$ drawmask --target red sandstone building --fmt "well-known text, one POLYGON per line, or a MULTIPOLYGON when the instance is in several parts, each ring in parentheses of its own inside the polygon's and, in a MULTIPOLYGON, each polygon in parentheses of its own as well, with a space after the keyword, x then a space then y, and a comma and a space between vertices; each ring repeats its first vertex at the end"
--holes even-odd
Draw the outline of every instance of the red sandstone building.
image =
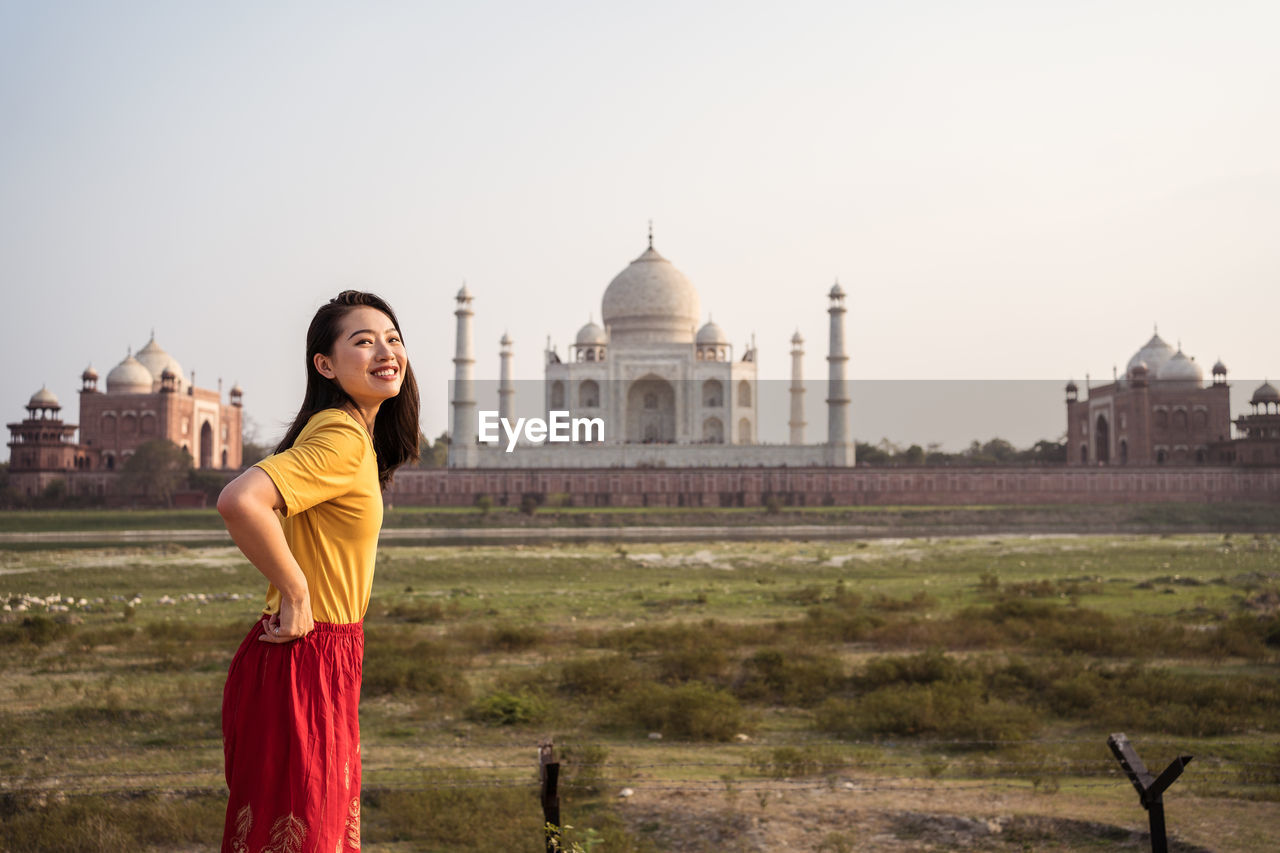
POLYGON ((224 404, 220 390, 201 389, 185 379, 177 361, 157 344, 153 336, 136 356, 130 354, 107 374, 105 391, 98 388, 99 374, 90 366, 81 375, 79 442, 74 441, 77 425, 62 422, 58 398, 43 387, 27 404, 28 417, 19 423, 10 423, 10 481, 25 496, 39 495, 53 480, 66 480, 70 494, 97 495, 109 493, 114 475, 142 443, 165 438, 189 453, 196 468, 234 470, 242 465, 242 393, 238 385, 232 388, 224 404))
POLYGON ((1066 386, 1067 426, 1067 463, 1072 466, 1093 465, 1280 465, 1280 417, 1274 413, 1280 395, 1267 382, 1253 393, 1254 413, 1235 420, 1240 436, 1233 440, 1226 366, 1220 361, 1213 365, 1211 383, 1206 385, 1202 367, 1179 347, 1176 351, 1156 334, 1129 360, 1125 373, 1106 385, 1088 387, 1083 398, 1073 381, 1066 386))

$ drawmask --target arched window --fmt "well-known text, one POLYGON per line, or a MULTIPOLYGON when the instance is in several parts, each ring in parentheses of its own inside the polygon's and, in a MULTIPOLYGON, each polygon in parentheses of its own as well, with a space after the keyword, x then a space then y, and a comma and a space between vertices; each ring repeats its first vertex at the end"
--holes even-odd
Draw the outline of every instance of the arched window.
POLYGON ((121 430, 126 435, 131 435, 135 433, 137 429, 137 419, 135 415, 131 413, 126 413, 121 420, 121 430))
POLYGON ((1086 444, 1080 444, 1080 464, 1087 464, 1088 460, 1088 449, 1086 444))
POLYGON ((1186 410, 1175 410, 1173 414, 1172 421, 1174 429, 1184 431, 1187 429, 1188 421, 1186 410))
POLYGON ((588 379, 583 381, 579 386, 579 395, 578 403, 580 407, 587 408, 597 408, 599 405, 599 385, 593 380, 588 379))
POLYGON ((1119 450, 1120 464, 1127 464, 1128 458, 1128 452, 1127 441, 1122 439, 1119 443, 1119 450))
POLYGON ((1162 429, 1167 428, 1169 423, 1168 412, 1162 409, 1155 412, 1155 427, 1162 429))
POLYGON ((705 420, 703 424, 702 437, 703 442, 709 443, 720 444, 724 442, 724 431, 722 422, 718 418, 712 417, 705 420))
POLYGON ((709 408, 717 408, 723 406, 723 387, 719 380, 713 379, 708 379, 703 384, 703 406, 709 408))
POLYGON ((551 386, 550 407, 560 409, 564 407, 565 401, 565 391, 563 381, 556 380, 551 386))
POLYGON ((752 405, 752 393, 751 384, 744 379, 739 382, 737 394, 738 398, 738 404, 745 407, 752 405))
POLYGON ((741 418, 738 423, 738 442, 744 444, 748 444, 752 442, 752 432, 750 419, 745 418, 741 418))
POLYGON ((104 414, 101 419, 101 429, 106 434, 113 434, 116 430, 117 422, 115 414, 104 414))
POLYGON ((657 408, 657 394, 650 392, 644 394, 643 403, 644 408, 648 410, 652 410, 657 408))
POLYGON ((1206 410, 1198 410, 1194 413, 1193 422, 1196 429, 1203 429, 1207 426, 1208 416, 1206 410))

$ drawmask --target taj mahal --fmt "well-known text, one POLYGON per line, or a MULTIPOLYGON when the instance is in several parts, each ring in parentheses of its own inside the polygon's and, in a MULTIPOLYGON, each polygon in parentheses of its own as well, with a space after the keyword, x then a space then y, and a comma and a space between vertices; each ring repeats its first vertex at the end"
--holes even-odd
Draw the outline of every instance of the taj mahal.
POLYGON ((699 294, 690 279, 655 249, 651 230, 647 249, 611 280, 602 296, 601 323, 588 322, 579 331, 564 358, 549 342, 544 352, 544 410, 604 423, 603 441, 592 443, 524 443, 512 454, 499 442, 482 442, 477 420, 484 409, 495 410, 500 418, 511 419, 514 391, 511 372, 512 340, 505 334, 500 342, 500 376, 495 401, 477 401, 474 371, 472 292, 465 286, 456 294, 456 346, 448 465, 453 468, 544 468, 802 466, 845 467, 855 465, 844 336, 845 293, 837 282, 828 293, 829 334, 826 441, 806 444, 802 369, 803 341, 798 332, 791 338, 790 439, 787 444, 765 444, 758 441, 761 412, 754 339, 738 354, 723 329, 709 319, 703 322, 699 294))

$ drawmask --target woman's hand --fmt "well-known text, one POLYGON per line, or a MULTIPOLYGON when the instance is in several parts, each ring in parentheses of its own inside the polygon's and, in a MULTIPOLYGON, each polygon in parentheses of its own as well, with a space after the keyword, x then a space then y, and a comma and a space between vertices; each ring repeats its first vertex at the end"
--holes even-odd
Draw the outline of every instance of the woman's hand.
POLYGON ((282 599, 280 612, 263 617, 264 634, 259 637, 260 641, 282 644, 306 637, 315 628, 308 596, 297 602, 282 599))
POLYGON ((218 506, 233 540, 249 560, 275 587, 281 595, 280 611, 263 619, 264 634, 258 639, 266 642, 287 643, 307 635, 314 627, 307 580, 289 549, 275 511, 285 508, 284 500, 271 478, 260 469, 252 468, 225 486, 219 497, 218 506))

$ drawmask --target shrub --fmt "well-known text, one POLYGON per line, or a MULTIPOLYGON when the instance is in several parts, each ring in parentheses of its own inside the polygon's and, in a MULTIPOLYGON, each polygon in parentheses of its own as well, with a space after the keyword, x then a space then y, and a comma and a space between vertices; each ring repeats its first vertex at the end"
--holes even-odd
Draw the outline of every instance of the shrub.
POLYGON ((958 662, 935 649, 911 656, 881 657, 868 661, 863 671, 853 678, 856 685, 867 690, 898 684, 929 684, 937 682, 954 682, 973 677, 958 662))
POLYGON ((430 602, 406 602, 398 603, 387 609, 384 615, 388 618, 414 624, 427 623, 433 623, 441 621, 445 615, 445 608, 440 602, 432 601, 430 602))
POLYGON ((471 720, 489 725, 511 726, 535 723, 544 719, 549 711, 546 703, 538 696, 528 693, 515 694, 500 690, 480 698, 467 708, 466 715, 471 720))
POLYGON ((778 649, 762 649, 744 661, 742 674, 733 691, 742 699, 788 705, 809 706, 817 703, 842 687, 844 681, 841 663, 834 656, 778 649))
POLYGON ((451 657, 447 648, 441 644, 429 642, 419 642, 407 648, 395 642, 377 642, 366 645, 363 672, 362 694, 366 696, 374 696, 392 693, 429 693, 460 700, 465 700, 470 692, 462 675, 464 661, 451 657))
POLYGON ((0 645, 25 643, 41 647, 70 634, 70 624, 55 621, 47 616, 37 614, 24 617, 21 622, 15 625, 0 625, 0 645))
POLYGON ((558 688, 568 696, 616 697, 644 677, 644 669, 633 660, 622 655, 571 660, 562 665, 558 688))
POLYGON ((598 744, 570 744, 560 746, 561 772, 561 781, 564 787, 574 789, 585 794, 598 794, 607 782, 604 771, 608 756, 608 749, 598 744))
POLYGON ((600 718, 606 728, 636 728, 659 732, 669 737, 699 740, 727 741, 747 727, 747 718, 737 699, 730 693, 699 683, 690 683, 673 687, 654 683, 647 683, 636 686, 625 694, 600 718))
POLYGON ((819 729, 842 736, 886 735, 907 736, 929 736, 969 741, 994 741, 1025 738, 1036 728, 1035 716, 1030 710, 996 699, 984 700, 980 686, 971 682, 918 685, 895 685, 878 689, 854 701, 831 699, 819 708, 815 723, 819 729))
POLYGON ((486 494, 478 494, 474 500, 474 505, 481 515, 487 515, 491 510, 493 506, 493 498, 486 494))
POLYGON ((656 666, 660 679, 666 682, 717 681, 723 677, 729 666, 729 657, 723 645, 714 641, 701 644, 691 644, 665 651, 657 657, 656 666))
POLYGON ((532 626, 513 625, 508 623, 495 626, 491 629, 487 638, 487 644, 489 648, 509 652, 516 652, 528 650, 542 643, 545 639, 545 634, 542 629, 532 626))

